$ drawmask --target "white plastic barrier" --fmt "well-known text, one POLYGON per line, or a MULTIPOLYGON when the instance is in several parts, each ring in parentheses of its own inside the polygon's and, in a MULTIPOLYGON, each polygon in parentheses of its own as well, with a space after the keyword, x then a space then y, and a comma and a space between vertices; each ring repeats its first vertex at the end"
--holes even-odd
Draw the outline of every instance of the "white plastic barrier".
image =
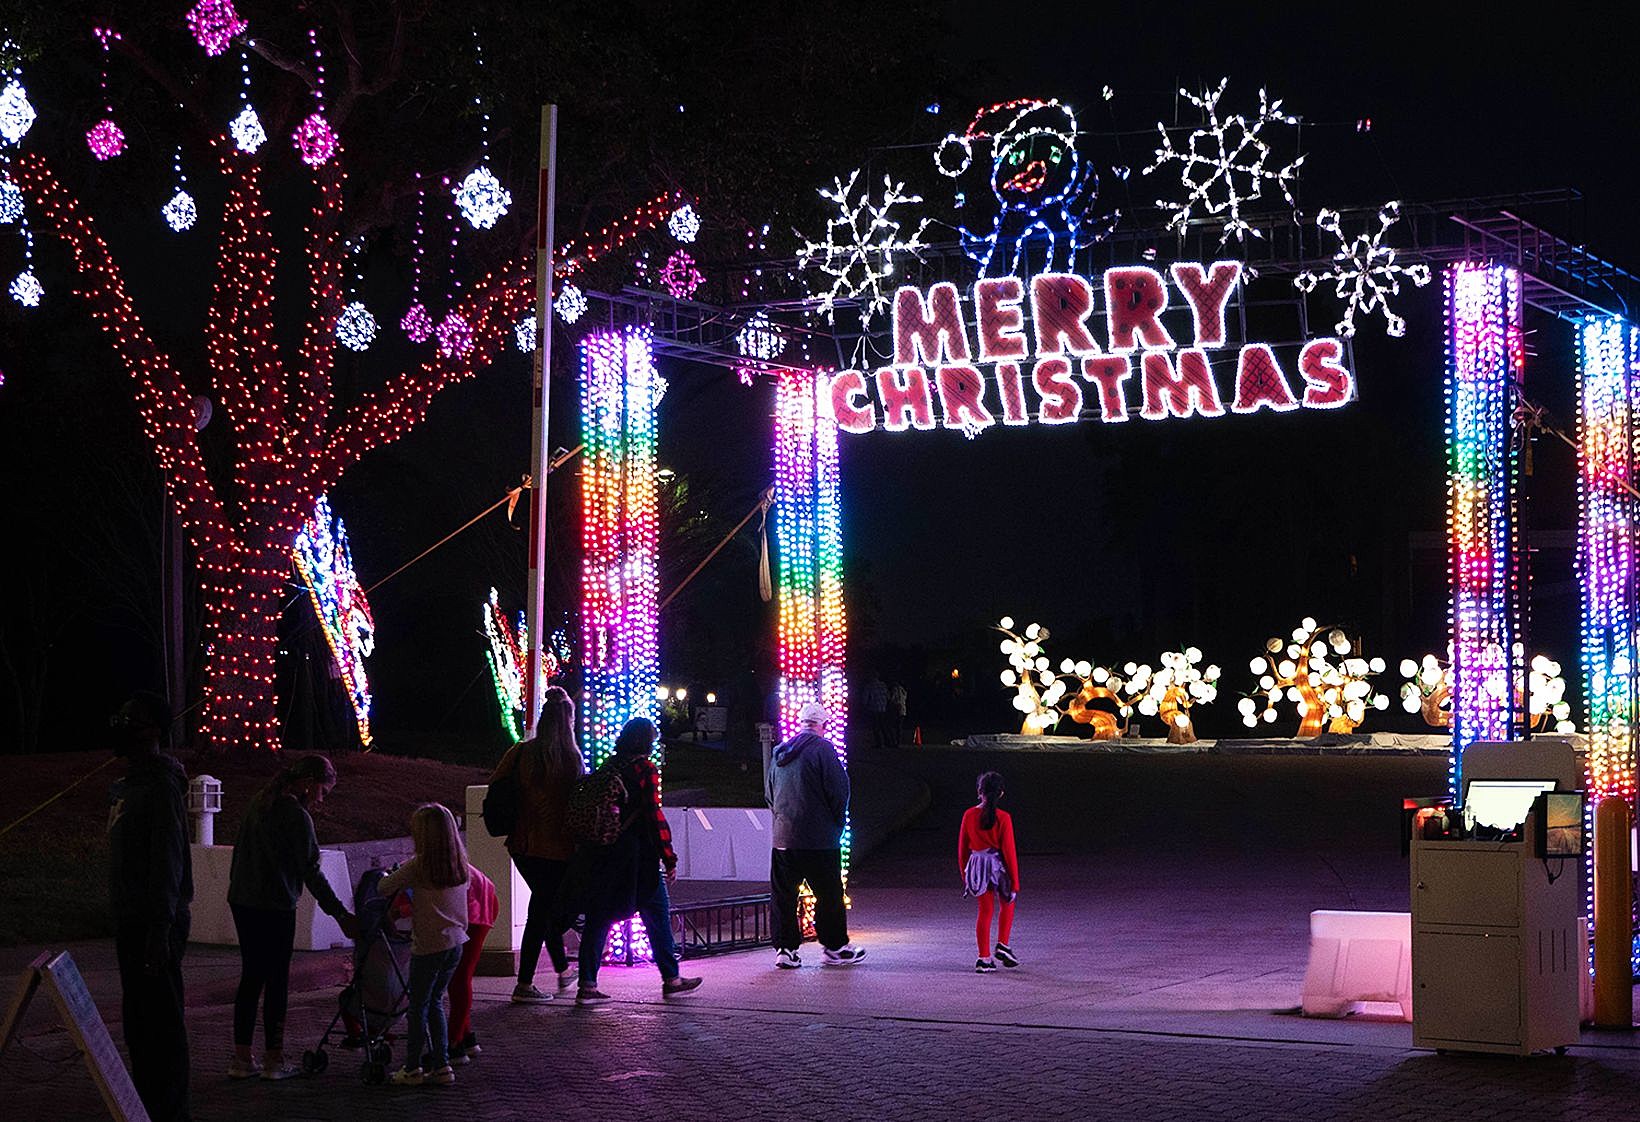
MULTIPOLYGON (((191 848, 194 888, 190 940, 197 944, 237 946, 237 935, 227 898, 233 851, 232 846, 208 846, 193 844, 191 848)), ((334 919, 319 909, 310 893, 303 891, 299 899, 297 909, 295 948, 299 950, 321 950, 352 945, 334 919)), ((334 892, 351 910, 354 890, 345 853, 339 849, 320 849, 321 871, 334 892)))
POLYGON ((733 881, 768 881, 770 868, 771 812, 766 808, 717 807, 704 808, 666 807, 666 814, 672 830, 674 847, 679 857, 679 877, 683 879, 733 881))
POLYGON ((1362 1003, 1398 1004, 1402 1019, 1412 1021, 1411 966, 1411 914, 1344 911, 1312 911, 1310 918, 1310 953, 1303 986, 1302 1012, 1309 1017, 1344 1017, 1362 1003))
POLYGON ((529 887, 515 868, 505 847, 505 838, 491 837, 483 824, 482 807, 488 788, 487 784, 468 786, 466 793, 465 839, 470 862, 482 871, 495 885, 500 909, 495 923, 485 943, 485 954, 511 955, 520 948, 530 897, 529 887))

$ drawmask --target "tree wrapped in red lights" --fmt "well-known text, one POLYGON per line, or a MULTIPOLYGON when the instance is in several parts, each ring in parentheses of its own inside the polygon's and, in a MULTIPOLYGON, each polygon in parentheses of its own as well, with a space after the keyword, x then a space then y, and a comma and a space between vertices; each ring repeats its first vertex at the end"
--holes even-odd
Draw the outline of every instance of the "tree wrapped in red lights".
POLYGON ((303 243, 310 291, 296 354, 288 354, 275 337, 275 274, 279 253, 265 202, 261 163, 221 137, 213 143, 228 188, 205 331, 207 370, 189 377, 149 334, 112 252, 81 205, 39 153, 16 156, 11 172, 28 197, 39 232, 59 237, 71 253, 78 297, 84 301, 129 377, 144 429, 192 548, 207 606, 204 696, 198 727, 202 743, 213 748, 277 749, 279 733, 275 706, 277 627, 294 537, 318 495, 331 489, 366 452, 401 438, 423 420, 436 394, 475 375, 502 353, 516 322, 530 308, 530 281, 524 262, 484 277, 454 309, 473 327, 473 346, 461 355, 436 354, 338 409, 333 391, 334 323, 343 306, 342 170, 339 156, 313 172, 317 193, 303 243), (208 472, 199 439, 194 386, 204 391, 232 426, 232 464, 226 471, 208 472))

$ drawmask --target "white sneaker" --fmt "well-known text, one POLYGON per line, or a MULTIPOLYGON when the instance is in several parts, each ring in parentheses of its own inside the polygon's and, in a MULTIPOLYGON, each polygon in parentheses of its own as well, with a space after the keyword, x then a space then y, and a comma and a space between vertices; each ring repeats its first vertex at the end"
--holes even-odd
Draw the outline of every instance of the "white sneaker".
POLYGON ((777 954, 776 967, 780 969, 798 969, 801 965, 801 959, 799 954, 796 950, 780 949, 777 954))
POLYGON ((856 964, 863 960, 866 954, 866 950, 850 943, 836 949, 824 949, 823 964, 830 966, 843 966, 856 964))
POLYGON ((424 1083, 442 1086, 452 1085, 455 1081, 455 1074, 450 1064, 444 1064, 438 1068, 425 1073, 423 1077, 424 1083))

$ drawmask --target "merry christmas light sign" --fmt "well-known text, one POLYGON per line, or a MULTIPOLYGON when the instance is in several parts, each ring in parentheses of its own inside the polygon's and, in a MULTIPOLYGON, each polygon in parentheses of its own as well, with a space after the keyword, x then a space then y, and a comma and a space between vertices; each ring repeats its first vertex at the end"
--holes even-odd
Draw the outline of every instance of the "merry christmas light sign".
POLYGON ((822 397, 844 432, 957 429, 972 437, 994 425, 1071 424, 1087 416, 1108 423, 1246 414, 1343 407, 1355 398, 1355 380, 1341 339, 1314 337, 1294 347, 1255 341, 1229 343, 1226 313, 1245 273, 1239 260, 1209 262, 1177 262, 1163 270, 1147 266, 1117 266, 1092 279, 1068 272, 984 278, 974 283, 966 301, 955 283, 897 289, 892 306, 894 362, 873 371, 842 371, 823 383, 822 397))

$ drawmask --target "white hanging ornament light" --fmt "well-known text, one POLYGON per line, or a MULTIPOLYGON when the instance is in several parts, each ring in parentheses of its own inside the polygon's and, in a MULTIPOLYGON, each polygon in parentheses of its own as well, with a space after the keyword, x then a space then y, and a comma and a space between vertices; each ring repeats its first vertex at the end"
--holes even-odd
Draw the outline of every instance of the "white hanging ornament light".
POLYGON ((26 91, 15 74, 0 92, 0 136, 13 145, 19 144, 32 126, 37 114, 28 99, 26 91))
POLYGON ((507 213, 513 197, 486 166, 480 166, 468 174, 455 189, 455 203, 469 224, 478 229, 491 229, 507 213))
POLYGON ((19 221, 24 213, 24 199, 20 188, 11 180, 0 180, 0 224, 8 224, 19 221))
POLYGON ((684 243, 693 243, 698 236, 701 224, 699 217, 690 204, 685 203, 672 213, 668 221, 668 231, 678 241, 684 243))
POLYGON ((267 140, 267 134, 257 113, 249 101, 250 75, 248 56, 241 48, 241 62, 242 80, 240 92, 242 107, 229 126, 229 132, 239 150, 246 154, 254 154, 267 140))
POLYGON ((176 191, 162 209, 162 216, 169 227, 175 232, 181 233, 193 227, 197 219, 197 208, 194 199, 187 190, 186 177, 181 165, 181 148, 178 144, 174 161, 174 169, 177 179, 176 191))
POLYGON ((43 296, 43 287, 31 269, 26 269, 14 279, 9 288, 10 295, 23 307, 33 308, 38 306, 43 296))
POLYGON ((554 310, 565 324, 575 324, 585 313, 588 306, 586 297, 579 287, 571 283, 564 283, 554 303, 554 310))
POLYGON ((531 353, 535 350, 537 331, 537 316, 531 315, 520 320, 515 326, 514 330, 516 347, 520 352, 531 353))
POLYGON ((355 300, 349 303, 338 318, 335 327, 335 338, 344 346, 356 352, 362 352, 368 349, 375 339, 378 329, 376 321, 363 302, 355 300))

